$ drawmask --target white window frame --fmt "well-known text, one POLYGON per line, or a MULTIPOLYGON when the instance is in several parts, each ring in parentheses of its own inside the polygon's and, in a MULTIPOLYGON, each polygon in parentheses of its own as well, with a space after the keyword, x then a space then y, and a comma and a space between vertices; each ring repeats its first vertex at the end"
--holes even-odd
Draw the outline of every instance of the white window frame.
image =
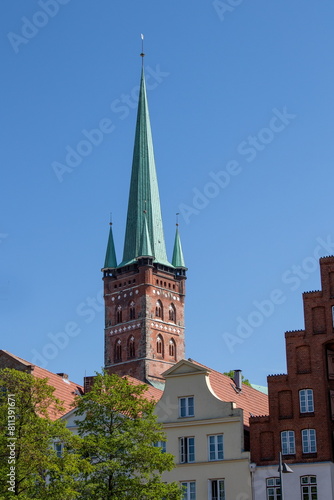
POLYGON ((186 397, 180 397, 179 400, 179 416, 180 418, 193 417, 194 415, 194 397, 192 396, 188 396, 186 397))
POLYGON ((317 453, 316 433, 315 429, 304 429, 301 431, 302 439, 302 450, 303 454, 317 453))
POLYGON ((313 413, 314 411, 314 403, 313 390, 311 389, 303 389, 299 391, 300 412, 301 413, 313 413))
POLYGON ((196 500, 196 482, 194 481, 181 481, 181 486, 183 489, 183 495, 182 500, 196 500))
POLYGON ((63 454, 63 443, 59 442, 54 442, 54 449, 58 458, 61 458, 63 454))
POLYGON ((209 500, 224 500, 226 499, 225 490, 225 480, 223 479, 211 479, 210 481, 209 479, 209 484, 208 488, 209 488, 208 496, 209 500), (212 491, 214 483, 216 486, 216 491, 214 496, 212 491))
POLYGON ((281 431, 281 444, 282 454, 285 455, 293 455, 296 453, 295 448, 295 435, 294 431, 291 430, 281 431))
POLYGON ((266 478, 266 499, 269 500, 281 500, 281 490, 280 479, 281 478, 277 477, 266 478))
POLYGON ((156 447, 161 448, 161 452, 164 453, 166 453, 166 441, 158 441, 154 443, 154 447, 156 447))
POLYGON ((179 455, 180 463, 194 463, 195 461, 195 440, 194 436, 187 436, 185 437, 180 437, 179 440, 179 455))
POLYGON ((215 435, 208 435, 208 460, 211 461, 223 460, 224 458, 224 441, 223 434, 219 434, 215 435), (211 450, 211 446, 213 446, 213 450, 211 450), (212 457, 211 455, 213 452, 214 456, 212 457))
POLYGON ((317 480, 315 475, 311 475, 309 476, 301 476, 300 478, 301 490, 301 498, 304 500, 317 500, 318 498, 317 485, 317 480))

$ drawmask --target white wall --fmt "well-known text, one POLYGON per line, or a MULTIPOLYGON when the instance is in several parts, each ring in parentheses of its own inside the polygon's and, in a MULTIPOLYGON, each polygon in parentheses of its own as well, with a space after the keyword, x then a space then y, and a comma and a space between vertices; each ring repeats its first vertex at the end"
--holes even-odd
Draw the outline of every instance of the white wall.
MULTIPOLYGON (((315 475, 317 478, 317 484, 318 500, 332 500, 334 497, 334 464, 330 462, 320 462, 311 464, 289 464, 289 466, 294 472, 283 474, 283 478, 284 500, 297 500, 301 499, 301 492, 300 477, 306 475, 315 475)), ((263 466, 257 467, 253 475, 253 496, 254 500, 267 500, 266 493, 266 478, 279 476, 278 466, 263 466)))

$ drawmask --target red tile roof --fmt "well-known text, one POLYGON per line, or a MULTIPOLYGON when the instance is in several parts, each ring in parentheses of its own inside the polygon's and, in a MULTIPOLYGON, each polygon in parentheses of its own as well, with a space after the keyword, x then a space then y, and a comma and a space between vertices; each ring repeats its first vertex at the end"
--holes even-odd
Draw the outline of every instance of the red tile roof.
POLYGON ((229 402, 230 401, 235 402, 237 407, 243 409, 244 425, 249 426, 249 418, 252 416, 268 415, 269 411, 268 402, 268 396, 265 394, 245 384, 242 384, 242 389, 239 393, 235 388, 235 384, 231 378, 196 361, 190 360, 194 363, 209 370, 209 378, 211 386, 213 390, 219 399, 229 402))
POLYGON ((50 411, 49 415, 52 420, 56 420, 66 413, 70 411, 76 395, 83 393, 83 387, 43 368, 35 365, 4 350, 0 350, 1 358, 1 368, 9 367, 13 367, 19 370, 31 372, 34 377, 41 379, 48 378, 48 385, 55 387, 54 396, 63 402, 64 411, 58 412, 50 411))
POLYGON ((150 385, 143 382, 133 377, 129 376, 125 376, 124 378, 126 378, 131 384, 136 385, 146 385, 147 389, 143 394, 146 398, 155 401, 153 402, 158 402, 162 396, 163 392, 163 391, 150 385))

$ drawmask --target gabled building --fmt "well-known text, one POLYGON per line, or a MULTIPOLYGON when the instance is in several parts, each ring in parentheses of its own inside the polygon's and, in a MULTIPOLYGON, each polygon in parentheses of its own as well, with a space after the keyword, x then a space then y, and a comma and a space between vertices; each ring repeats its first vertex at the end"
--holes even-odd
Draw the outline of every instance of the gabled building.
POLYGON ((184 307, 186 271, 178 229, 176 227, 173 255, 170 262, 167 257, 161 212, 145 83, 144 67, 142 67, 136 129, 123 256, 120 263, 116 257, 112 228, 111 226, 103 272, 105 307, 105 367, 109 372, 131 376, 159 387, 163 387, 163 379, 160 375, 184 356, 184 307))
POLYGON ((14 355, 9 352, 4 350, 0 350, 0 369, 7 368, 11 368, 28 373, 39 379, 47 379, 49 385, 55 389, 54 396, 63 402, 64 411, 59 412, 57 411, 50 413, 49 417, 53 420, 58 419, 70 411, 77 395, 83 394, 83 387, 69 380, 67 373, 60 373, 56 374, 42 368, 14 355))
POLYGON ((287 365, 287 374, 268 376, 269 414, 263 417, 254 417, 250 418, 252 460, 258 465, 254 476, 255 500, 280 499, 280 487, 277 470, 278 456, 282 452, 284 462, 288 463, 294 473, 283 475, 284 500, 301 500, 334 499, 334 256, 320 258, 321 290, 303 293, 305 330, 285 332, 287 365))
POLYGON ((249 419, 251 415, 263 415, 268 411, 267 395, 241 383, 241 372, 235 381, 227 376, 211 369, 192 360, 182 360, 162 374, 166 380, 164 393, 156 406, 156 412, 159 420, 163 425, 167 438, 166 451, 175 455, 176 468, 162 476, 165 481, 178 481, 185 489, 184 500, 200 499, 217 500, 237 499, 252 500, 251 470, 249 444, 249 419))

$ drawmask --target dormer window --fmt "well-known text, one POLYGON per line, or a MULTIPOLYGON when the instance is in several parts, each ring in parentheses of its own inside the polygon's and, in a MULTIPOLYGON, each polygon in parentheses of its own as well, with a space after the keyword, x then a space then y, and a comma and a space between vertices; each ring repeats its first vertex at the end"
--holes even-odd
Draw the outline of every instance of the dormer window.
POLYGON ((186 397, 180 397, 179 400, 179 416, 183 418, 184 417, 190 417, 194 416, 194 398, 193 396, 190 396, 186 397))

